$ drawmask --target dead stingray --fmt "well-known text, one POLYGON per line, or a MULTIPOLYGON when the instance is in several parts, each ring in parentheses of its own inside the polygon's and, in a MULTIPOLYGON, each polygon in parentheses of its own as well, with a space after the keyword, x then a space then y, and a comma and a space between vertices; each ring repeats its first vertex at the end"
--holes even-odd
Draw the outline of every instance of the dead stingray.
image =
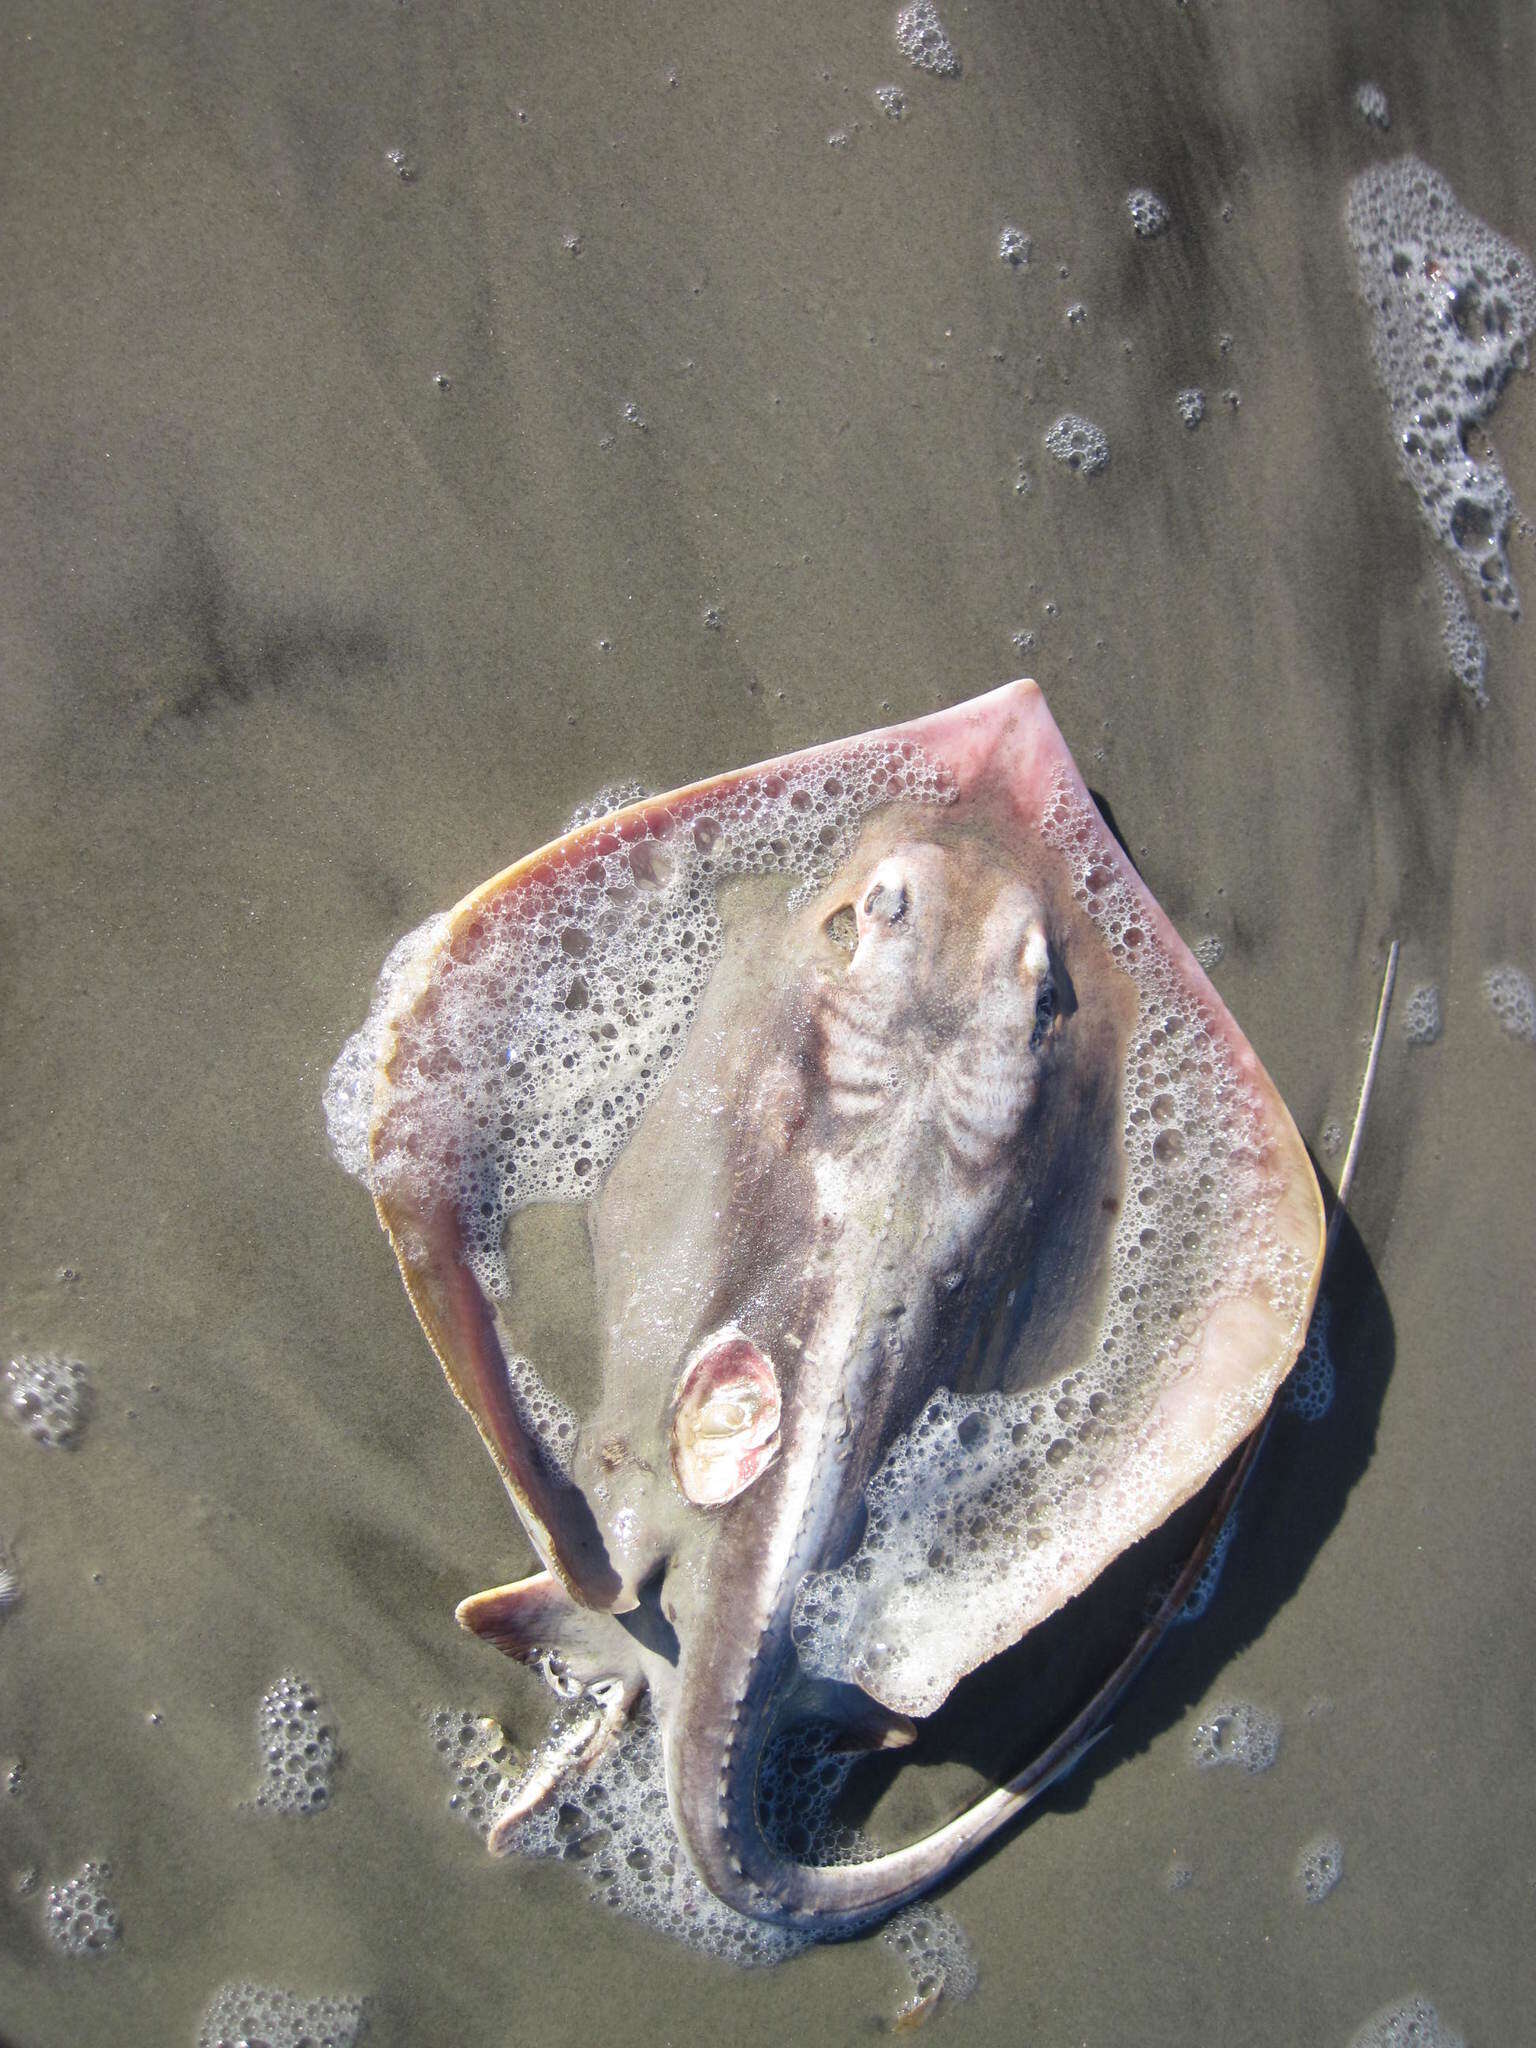
POLYGON ((1217 993, 1106 830, 1035 684, 1021 681, 951 711, 707 781, 589 822, 495 878, 395 949, 367 1024, 339 1063, 328 1100, 339 1148, 370 1185, 421 1324, 492 1455, 546 1570, 463 1602, 459 1620, 581 1702, 524 1781, 492 1844, 597 1758, 648 1689, 678 1838, 700 1879, 739 1913, 815 1932, 839 1932, 917 1896, 965 1859, 1076 1751, 1066 1737, 1048 1761, 922 1843, 838 1865, 797 1861, 763 1828, 758 1777, 768 1743, 799 1718, 836 1722, 852 1746, 900 1744, 967 1674, 1048 1616, 1191 1496, 1259 1423, 1303 1342, 1324 1248, 1320 1192, 1290 1115, 1217 993), (601 1393, 577 1415, 508 1340, 505 1235, 514 1212, 546 1201, 585 1202, 600 1319, 601 1393))

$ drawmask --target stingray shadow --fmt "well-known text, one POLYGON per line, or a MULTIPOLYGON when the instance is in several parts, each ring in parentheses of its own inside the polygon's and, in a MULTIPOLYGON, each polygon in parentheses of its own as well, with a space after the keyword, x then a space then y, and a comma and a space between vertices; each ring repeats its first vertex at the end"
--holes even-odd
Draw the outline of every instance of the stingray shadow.
MULTIPOLYGON (((1068 1811, 1086 1806, 1100 1780, 1140 1753, 1209 1694, 1239 1651, 1258 1638, 1300 1587, 1342 1515, 1350 1493, 1372 1460, 1381 1408, 1394 1363, 1395 1335, 1391 1312, 1370 1256, 1346 1214, 1325 1273, 1321 1296, 1331 1305, 1329 1347, 1336 1367, 1336 1395, 1326 1414, 1310 1422, 1287 1410, 1283 1389, 1267 1442, 1239 1502, 1235 1530, 1215 1595, 1199 1621, 1170 1628, 1147 1667, 1120 1703, 1107 1732, 1068 1776, 1044 1795, 1041 1804, 1068 1811)), ((961 1763, 992 1785, 1002 1783, 1043 1748, 1088 1700, 1129 1648, 1156 1595, 1167 1585, 1206 1524, 1235 1458, 1159 1530, 1135 1545, 1059 1613, 960 1683, 908 1750, 872 1760, 853 1774, 842 1810, 856 1825, 868 1816, 899 1771, 961 1763)), ((1010 1841, 1037 1808, 1032 1808, 974 1859, 979 1862, 1010 1841)))

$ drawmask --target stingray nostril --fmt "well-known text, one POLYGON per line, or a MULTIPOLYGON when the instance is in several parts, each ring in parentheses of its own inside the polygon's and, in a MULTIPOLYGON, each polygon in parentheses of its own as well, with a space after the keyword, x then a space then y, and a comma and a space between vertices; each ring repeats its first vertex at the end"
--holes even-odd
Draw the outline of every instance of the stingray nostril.
POLYGON ((876 881, 865 895, 862 907, 864 916, 871 921, 878 920, 893 927, 904 919, 909 909, 909 895, 905 883, 898 880, 876 881))

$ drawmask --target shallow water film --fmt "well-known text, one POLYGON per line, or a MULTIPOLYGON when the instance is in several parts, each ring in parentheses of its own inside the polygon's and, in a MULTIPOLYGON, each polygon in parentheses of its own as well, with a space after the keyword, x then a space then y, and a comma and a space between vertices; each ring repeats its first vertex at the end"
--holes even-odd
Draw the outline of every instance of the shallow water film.
MULTIPOLYGON (((1530 2032, 1531 1349, 1526 1310, 1536 1140, 1536 627, 1536 398, 1527 369, 1536 304, 1536 20, 1529 9, 1237 4, 736 6, 57 5, 1 21, 7 356, 0 518, 0 1043, 5 1053, 0 1385, 0 2038, 11 2048, 167 2048, 248 2040, 495 2047, 623 2018, 638 2040, 859 2039, 897 2020, 1002 2048, 1516 2041, 1530 2032), (915 1920, 748 1969, 647 1914, 655 1786, 643 1723, 612 1770, 635 1862, 596 1884, 619 1832, 553 1813, 540 1858, 486 1855, 498 1787, 548 1737, 547 1688, 453 1624, 456 1601, 536 1565, 491 1464, 428 1352, 365 1198, 330 1155, 321 1095, 394 943, 586 809, 937 709, 1031 673, 1120 838, 1260 1054, 1329 1183, 1339 1175, 1388 942, 1402 941, 1400 987, 1357 1182, 1304 1358, 1232 1530, 1158 1657, 1074 1775, 915 1920)), ((1112 1666, 1199 1524, 1198 1509, 957 1689, 911 1748, 854 1766, 812 1757, 801 1818, 886 1846, 936 1827, 1037 1749, 1112 1666)), ((574 1404, 595 1330, 580 1207, 538 1203, 514 1218, 523 1342, 574 1404)))

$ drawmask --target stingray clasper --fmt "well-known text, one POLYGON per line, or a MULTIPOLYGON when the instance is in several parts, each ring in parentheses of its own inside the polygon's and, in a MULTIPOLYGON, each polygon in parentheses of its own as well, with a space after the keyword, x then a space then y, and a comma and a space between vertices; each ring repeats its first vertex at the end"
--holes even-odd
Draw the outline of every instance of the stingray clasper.
POLYGON ((852 1745, 898 1744, 971 1671, 1050 1615, 1194 1493, 1258 1424, 1303 1341, 1324 1249, 1321 1195, 1291 1118, 1240 1029, 1105 827, 1035 684, 1020 681, 955 709, 652 797, 586 823, 493 879, 398 947, 332 1086, 334 1120, 370 1188, 424 1331, 492 1455, 545 1570, 462 1603, 460 1621, 585 1705, 511 1796, 492 1846, 601 1756, 648 1691, 676 1834, 698 1879, 742 1915, 832 1933, 898 1906, 950 1871, 1015 1810, 1003 1793, 911 1847, 830 1864, 798 1859, 764 1824, 759 1790, 765 1749, 800 1717, 835 1722, 852 1745), (578 1411, 514 1342, 513 1220, 540 1203, 584 1204, 599 1332, 590 1401, 578 1411))

